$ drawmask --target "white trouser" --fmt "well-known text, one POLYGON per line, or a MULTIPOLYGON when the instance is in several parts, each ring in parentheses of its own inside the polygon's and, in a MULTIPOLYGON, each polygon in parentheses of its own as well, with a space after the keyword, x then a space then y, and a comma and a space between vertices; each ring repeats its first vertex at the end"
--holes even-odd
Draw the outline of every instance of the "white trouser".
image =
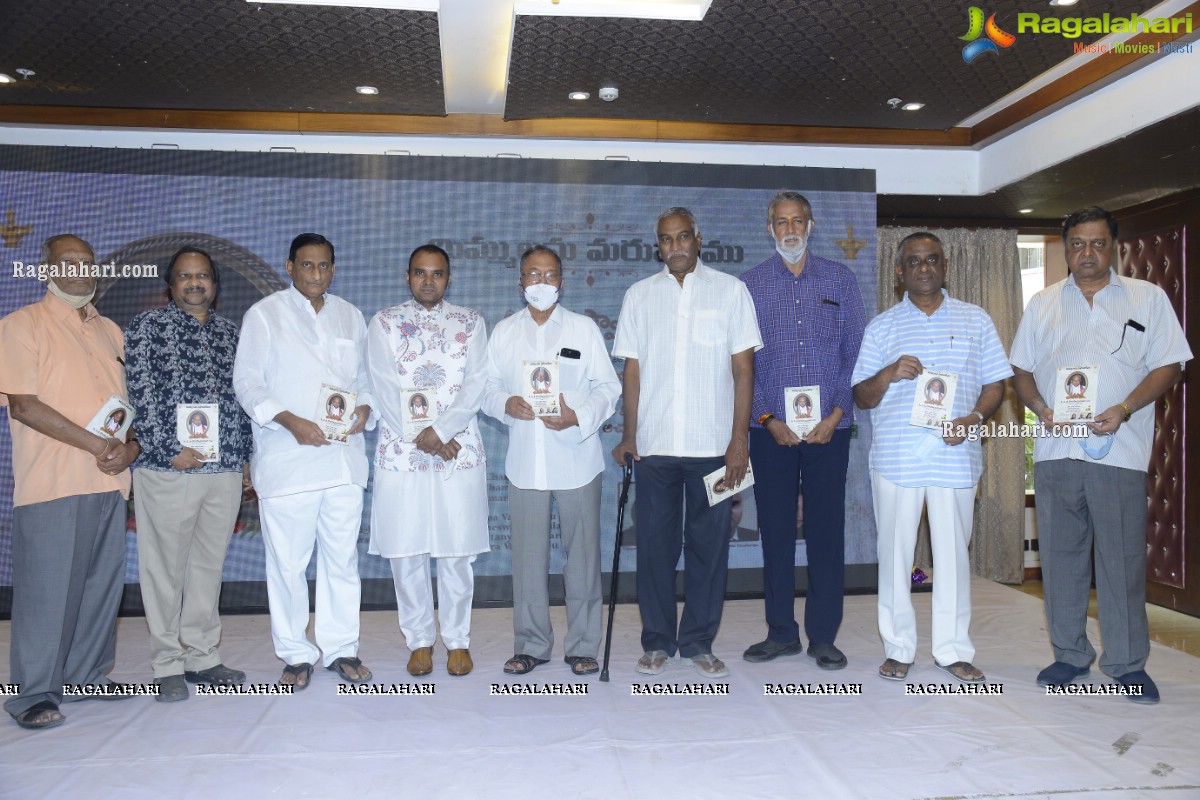
POLYGON ((902 487, 872 471, 879 576, 878 623, 886 657, 905 663, 913 663, 916 653, 917 631, 911 596, 911 576, 918 528, 923 507, 927 504, 934 569, 932 613, 932 654, 937 662, 946 665, 960 661, 971 662, 976 653, 969 637, 971 610, 968 545, 971 534, 976 488, 902 487))
MULTIPOLYGON (((436 639, 433 596, 431 586, 430 555, 423 554, 389 559, 394 579, 400 627, 410 650, 432 646, 436 639)), ((447 650, 469 648, 471 611, 473 596, 473 563, 476 558, 469 556, 437 559, 438 609, 442 640, 447 650)))
POLYGON ((357 542, 362 518, 363 490, 354 484, 272 498, 260 498, 260 515, 266 554, 266 574, 272 634, 276 654, 288 664, 315 663, 323 656, 323 664, 328 667, 338 657, 355 657, 358 648, 361 587, 358 566, 357 542), (314 630, 316 647, 306 638, 309 617, 309 598, 306 570, 312 556, 314 543, 317 547, 314 630))

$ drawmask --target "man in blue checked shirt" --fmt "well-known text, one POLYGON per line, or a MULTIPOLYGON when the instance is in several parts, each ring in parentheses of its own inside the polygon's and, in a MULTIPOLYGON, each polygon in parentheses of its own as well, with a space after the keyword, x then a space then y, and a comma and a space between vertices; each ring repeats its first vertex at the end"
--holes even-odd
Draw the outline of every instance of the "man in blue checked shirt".
POLYGON ((983 682, 986 676, 971 663, 975 653, 969 634, 971 612, 968 546, 971 533, 977 484, 982 473, 982 452, 978 437, 962 435, 994 414, 1004 396, 1004 380, 1013 374, 992 321, 983 308, 951 298, 943 287, 948 266, 939 238, 924 231, 904 238, 897 249, 895 274, 905 291, 902 301, 874 318, 867 328, 853 373, 854 399, 861 409, 872 409, 873 436, 870 463, 876 523, 879 574, 878 621, 886 657, 878 672, 883 679, 904 681, 915 658, 917 634, 910 582, 917 531, 923 507, 927 508, 935 573, 932 618, 932 650, 936 666, 963 682, 983 682), (928 428, 913 423, 915 407, 927 400, 917 378, 927 370, 944 373, 950 428, 928 428))
POLYGON ((126 335, 127 381, 142 450, 134 465, 134 501, 138 529, 139 579, 152 648, 154 677, 161 703, 188 699, 188 682, 230 685, 244 683, 245 673, 223 666, 218 650, 222 630, 218 610, 223 563, 249 475, 248 464, 253 445, 249 420, 237 402, 232 386, 232 373, 239 337, 238 325, 214 312, 220 274, 208 253, 197 248, 185 247, 173 255, 165 274, 169 302, 166 307, 141 313, 132 321, 126 335), (202 453, 178 442, 177 404, 216 404, 218 408, 218 461, 205 461, 202 453))
POLYGON ((809 253, 806 248, 814 226, 810 202, 800 193, 785 191, 775 195, 768 208, 768 230, 775 241, 777 254, 741 275, 753 299, 764 347, 755 354, 755 375, 750 446, 763 553, 767 638, 744 651, 746 661, 761 662, 803 651, 794 610, 796 511, 802 481, 809 584, 805 607, 805 630, 810 642, 808 652, 822 669, 842 669, 847 659, 834 644, 843 614, 845 491, 853 410, 850 379, 867 319, 855 275, 844 265, 809 253), (785 388, 820 386, 820 419, 803 440, 785 423, 785 388))

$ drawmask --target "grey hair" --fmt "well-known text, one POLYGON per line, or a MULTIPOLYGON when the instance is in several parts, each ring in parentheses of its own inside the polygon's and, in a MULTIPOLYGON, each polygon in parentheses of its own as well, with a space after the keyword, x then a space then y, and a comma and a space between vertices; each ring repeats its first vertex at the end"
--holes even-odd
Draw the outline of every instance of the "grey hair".
POLYGON ((59 234, 50 237, 43 242, 41 252, 40 263, 45 264, 50 263, 51 252, 55 244, 61 240, 68 238, 73 238, 83 243, 92 256, 92 260, 95 261, 95 252, 91 245, 80 237, 73 234, 59 234))
POLYGON ((804 209, 810 221, 812 218, 812 209, 811 204, 806 197, 798 192, 787 190, 781 190, 771 200, 768 207, 768 220, 769 224, 773 223, 773 214, 776 207, 779 203, 786 202, 795 202, 800 204, 804 209))
POLYGON ((656 222, 656 235, 658 226, 664 219, 675 216, 680 216, 686 218, 691 224, 693 235, 698 235, 698 225, 695 215, 688 209, 684 207, 671 207, 660 214, 656 222))

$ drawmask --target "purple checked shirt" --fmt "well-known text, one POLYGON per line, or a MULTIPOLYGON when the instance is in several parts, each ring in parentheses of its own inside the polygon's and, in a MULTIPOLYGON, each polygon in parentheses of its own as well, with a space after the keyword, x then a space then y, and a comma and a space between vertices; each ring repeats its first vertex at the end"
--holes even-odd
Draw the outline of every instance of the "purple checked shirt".
POLYGON ((849 428, 853 421, 853 400, 850 380, 862 340, 867 318, 855 274, 842 264, 816 256, 809 252, 804 270, 798 277, 791 273, 778 253, 740 276, 747 286, 753 300, 764 345, 755 355, 755 382, 751 425, 758 427, 757 419, 768 412, 785 420, 784 388, 819 384, 821 390, 822 418, 828 416, 836 405, 844 412, 837 429, 849 428))

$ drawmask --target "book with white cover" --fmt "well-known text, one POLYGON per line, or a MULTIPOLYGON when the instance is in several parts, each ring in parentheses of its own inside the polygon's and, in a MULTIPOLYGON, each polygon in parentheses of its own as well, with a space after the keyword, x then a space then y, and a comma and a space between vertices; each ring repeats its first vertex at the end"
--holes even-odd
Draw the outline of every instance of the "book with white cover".
POLYGON ((102 405, 86 428, 90 432, 105 438, 115 438, 124 443, 134 418, 134 412, 133 407, 117 396, 113 395, 102 405))
POLYGON ((1060 367, 1057 371, 1052 400, 1050 404, 1053 410, 1053 423, 1092 421, 1097 410, 1095 404, 1099 389, 1099 366, 1060 367))
POLYGON ((803 440, 817 423, 822 420, 821 410, 820 385, 813 386, 789 387, 784 389, 785 397, 785 421, 789 428, 803 440))
POLYGON ((558 360, 549 361, 523 361, 523 370, 524 382, 522 396, 531 407, 535 416, 559 416, 561 412, 559 401, 560 387, 560 369, 558 360))
POLYGON ((926 370, 916 377, 910 425, 941 430, 944 423, 953 419, 953 407, 958 377, 955 373, 926 370))
POLYGON ((177 437, 179 443, 200 453, 201 460, 207 462, 219 462, 219 404, 187 404, 181 403, 176 405, 177 437))
POLYGON ((752 469, 748 463, 745 476, 740 484, 736 487, 731 487, 727 485, 724 477, 726 473, 726 467, 722 466, 703 478, 707 496, 710 507, 729 499, 754 485, 754 478, 752 469))
POLYGON ((343 445, 348 444, 348 430, 353 424, 353 413, 356 406, 357 393, 352 391, 322 383, 318 398, 315 421, 322 430, 327 441, 343 445))
POLYGON ((400 394, 401 426, 401 440, 407 443, 412 443, 423 430, 437 421, 437 392, 435 387, 423 388, 403 389, 400 394))

